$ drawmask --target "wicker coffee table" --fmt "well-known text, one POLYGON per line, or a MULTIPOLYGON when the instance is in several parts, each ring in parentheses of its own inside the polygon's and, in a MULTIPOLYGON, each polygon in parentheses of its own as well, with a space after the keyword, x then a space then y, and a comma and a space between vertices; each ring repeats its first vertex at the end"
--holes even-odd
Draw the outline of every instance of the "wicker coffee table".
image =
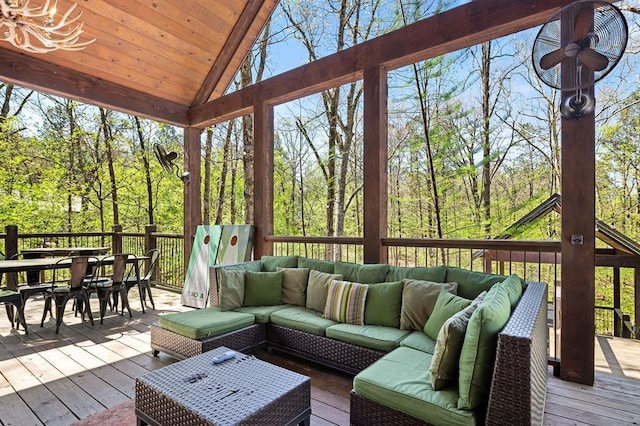
POLYGON ((230 350, 224 346, 143 375, 136 380, 135 391, 135 410, 138 425, 281 425, 310 424, 310 378, 257 359, 250 355, 238 353, 235 358, 218 364, 212 362, 213 358, 230 350))

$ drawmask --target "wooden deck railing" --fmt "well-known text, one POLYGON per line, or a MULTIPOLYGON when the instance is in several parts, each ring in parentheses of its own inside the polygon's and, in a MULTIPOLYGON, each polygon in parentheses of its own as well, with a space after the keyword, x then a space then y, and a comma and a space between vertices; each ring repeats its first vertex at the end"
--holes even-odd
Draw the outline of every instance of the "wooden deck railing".
POLYGON ((123 252, 135 254, 143 254, 152 249, 160 249, 161 255, 151 280, 153 285, 161 285, 179 290, 183 287, 185 270, 184 257, 184 239, 182 234, 172 234, 158 233, 155 226, 149 224, 146 228, 144 233, 123 233, 120 226, 115 226, 113 232, 101 232, 69 233, 65 232, 47 233, 19 233, 17 227, 7 226, 4 233, 0 233, 0 251, 3 255, 8 257, 25 249, 41 247, 89 247, 106 246, 111 247, 111 253, 123 252))
MULTIPOLYGON (((561 284, 560 243, 556 241, 478 240, 384 238, 382 243, 387 247, 388 263, 397 266, 426 266, 447 265, 460 267, 475 271, 505 274, 516 273, 525 280, 549 283, 549 304, 550 308, 549 323, 551 336, 557 335, 555 315, 561 284)), ((160 249, 162 254, 152 283, 181 289, 184 282, 184 243, 182 234, 165 234, 156 232, 156 227, 149 225, 143 233, 125 233, 117 225, 112 232, 62 233, 17 233, 17 229, 7 227, 7 232, 0 234, 0 252, 10 254, 28 248, 48 246, 110 246, 112 250, 140 254, 154 248, 160 249)), ((306 237, 272 236, 266 240, 273 244, 273 254, 278 255, 299 255, 313 258, 361 263, 363 258, 363 239, 356 237, 306 237)), ((596 333, 624 337, 636 337, 630 317, 615 306, 595 306, 596 333)), ((555 343, 550 341, 550 356, 555 357, 555 343)), ((600 259, 607 254, 599 254, 600 259)))

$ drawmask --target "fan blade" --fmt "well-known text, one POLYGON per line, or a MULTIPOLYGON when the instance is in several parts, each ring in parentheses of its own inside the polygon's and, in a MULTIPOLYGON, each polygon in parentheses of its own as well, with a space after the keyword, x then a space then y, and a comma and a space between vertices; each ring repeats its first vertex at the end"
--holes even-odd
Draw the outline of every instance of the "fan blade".
POLYGON ((581 50, 578 54, 579 60, 585 65, 592 70, 597 71, 601 71, 605 69, 609 64, 609 59, 604 55, 590 48, 586 47, 581 50))
POLYGON ((540 66, 543 70, 547 70, 553 67, 561 62, 566 56, 564 49, 565 48, 561 48, 551 52, 543 56, 540 60, 540 66))
POLYGON ((578 9, 575 20, 574 24, 573 35, 573 41, 576 42, 583 40, 592 29, 593 26, 594 10, 590 3, 586 3, 577 5, 578 9))

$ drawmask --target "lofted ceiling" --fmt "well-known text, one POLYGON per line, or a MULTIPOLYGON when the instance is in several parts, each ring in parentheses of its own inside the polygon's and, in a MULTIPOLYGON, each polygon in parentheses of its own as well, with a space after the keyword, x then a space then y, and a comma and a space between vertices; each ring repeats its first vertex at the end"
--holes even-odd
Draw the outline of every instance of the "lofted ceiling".
MULTIPOLYGON (((276 5, 276 0, 58 0, 58 14, 65 13, 75 2, 85 24, 81 40, 96 40, 82 51, 55 51, 44 54, 29 53, 16 48, 7 42, 0 41, 0 80, 137 115, 183 126, 188 125, 188 109, 223 95, 276 5)), ((46 0, 31 0, 32 7, 46 0)))

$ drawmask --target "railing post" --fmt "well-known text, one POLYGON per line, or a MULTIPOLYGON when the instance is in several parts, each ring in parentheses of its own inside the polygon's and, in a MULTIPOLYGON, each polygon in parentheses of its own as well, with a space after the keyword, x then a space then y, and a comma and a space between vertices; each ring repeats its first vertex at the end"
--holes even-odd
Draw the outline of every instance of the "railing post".
MULTIPOLYGON (((157 225, 153 224, 145 225, 145 253, 153 249, 157 249, 157 237, 154 235, 157 231, 157 225)), ((152 275, 150 278, 151 281, 157 281, 159 273, 159 263, 154 270, 152 275)), ((148 269, 150 260, 146 260, 146 265, 148 269)))
POLYGON ((123 253, 123 246, 122 225, 118 224, 113 224, 112 245, 112 253, 123 253))
POLYGON ((6 238, 5 243, 6 257, 9 258, 14 255, 18 253, 18 229, 17 225, 5 225, 6 238))

